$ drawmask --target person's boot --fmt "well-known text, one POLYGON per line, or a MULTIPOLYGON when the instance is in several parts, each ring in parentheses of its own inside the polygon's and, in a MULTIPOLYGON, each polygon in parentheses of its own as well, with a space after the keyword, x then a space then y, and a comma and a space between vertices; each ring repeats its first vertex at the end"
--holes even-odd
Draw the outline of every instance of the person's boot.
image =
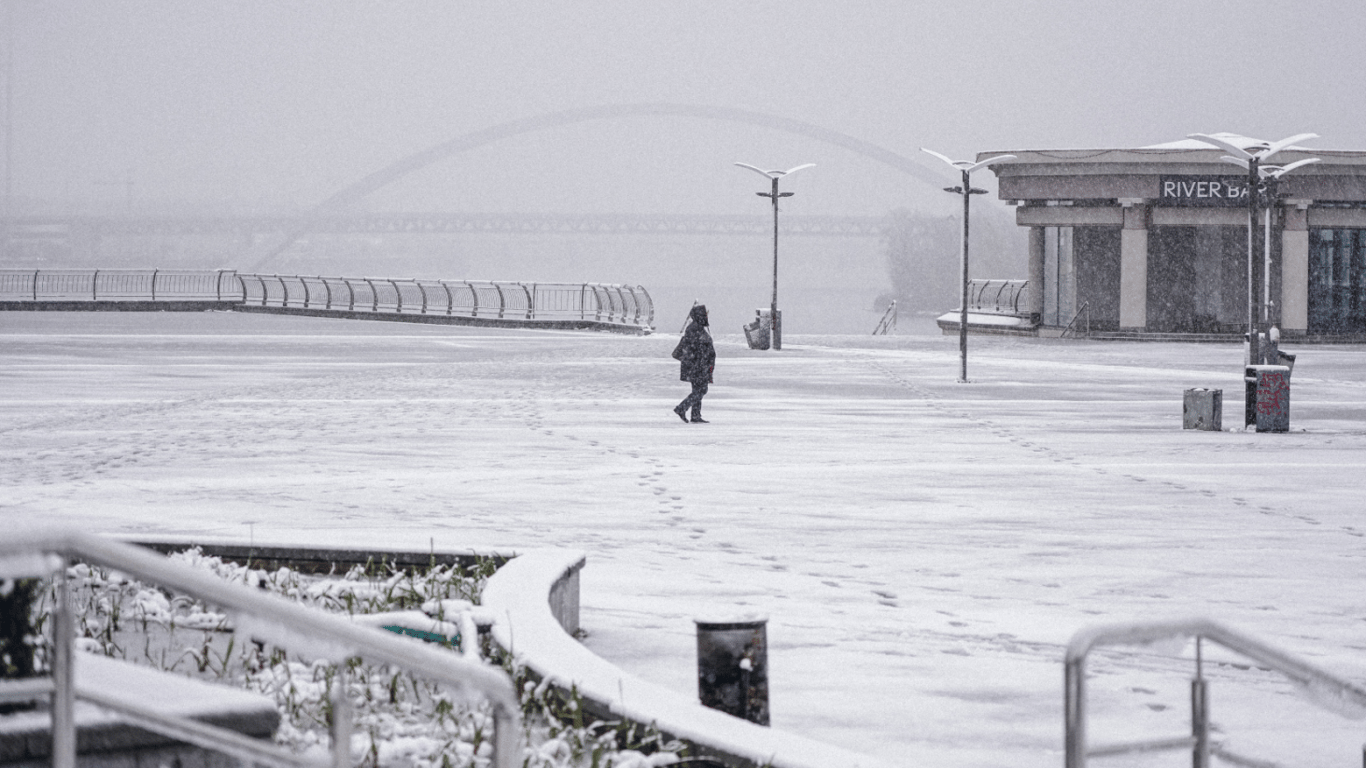
POLYGON ((709 423, 708 421, 703 419, 701 415, 700 409, 694 409, 691 416, 691 423, 709 423))
POLYGON ((686 414, 686 409, 681 403, 672 410, 684 423, 688 423, 688 417, 684 414, 686 414))

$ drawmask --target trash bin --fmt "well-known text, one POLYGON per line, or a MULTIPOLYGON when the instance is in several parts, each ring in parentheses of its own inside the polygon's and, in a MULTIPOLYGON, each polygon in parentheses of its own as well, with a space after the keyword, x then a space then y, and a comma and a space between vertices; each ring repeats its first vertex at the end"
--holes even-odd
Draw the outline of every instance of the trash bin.
POLYGON ((1257 432, 1287 432, 1289 428, 1290 382, 1290 367, 1279 365, 1250 365, 1245 368, 1245 426, 1255 426, 1257 432))
POLYGON ((756 309, 756 317, 750 324, 743 326, 746 339, 750 349, 766 350, 770 348, 770 331, 769 320, 770 310, 756 309))
POLYGON ((1210 431, 1222 431, 1222 389, 1193 388, 1184 390, 1183 409, 1183 428, 1210 431))
POLYGON ((699 698, 703 705, 764 726, 769 725, 769 700, 767 678, 767 663, 766 616, 739 616, 710 619, 696 619, 699 698))

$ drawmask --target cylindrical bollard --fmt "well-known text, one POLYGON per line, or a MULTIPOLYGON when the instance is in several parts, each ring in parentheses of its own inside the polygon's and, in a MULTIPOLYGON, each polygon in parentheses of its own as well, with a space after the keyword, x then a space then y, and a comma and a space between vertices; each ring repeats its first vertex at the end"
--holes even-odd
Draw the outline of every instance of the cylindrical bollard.
POLYGON ((696 619, 699 697, 703 705, 764 726, 769 725, 769 707, 767 677, 766 627, 767 617, 746 616, 719 620, 696 619))

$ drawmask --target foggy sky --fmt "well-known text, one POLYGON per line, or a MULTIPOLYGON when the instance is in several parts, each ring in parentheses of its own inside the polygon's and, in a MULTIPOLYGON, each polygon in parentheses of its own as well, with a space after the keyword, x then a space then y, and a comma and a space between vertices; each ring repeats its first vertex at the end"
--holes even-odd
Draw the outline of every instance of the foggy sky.
MULTIPOLYGON (((653 102, 735 107, 803 120, 915 157, 923 145, 963 158, 988 149, 1137 146, 1174 140, 1193 132, 1231 131, 1270 139, 1308 130, 1324 136, 1313 147, 1366 149, 1361 77, 1366 71, 1366 4, 1358 0, 1301 3, 1050 0, 1043 2, 611 2, 336 2, 8 0, 14 24, 0 40, 13 39, 12 181, 15 198, 68 202, 122 201, 130 177, 136 207, 307 207, 409 153, 502 122, 580 106, 653 102)), ((791 212, 879 215, 897 206, 952 211, 955 201, 932 186, 840 148, 762 128, 701 119, 633 118, 586 123, 515 137, 443 161, 373 196, 372 207, 409 210, 757 213, 765 203, 752 195, 763 181, 730 164, 737 160, 770 167, 818 163, 789 182, 791 212)))

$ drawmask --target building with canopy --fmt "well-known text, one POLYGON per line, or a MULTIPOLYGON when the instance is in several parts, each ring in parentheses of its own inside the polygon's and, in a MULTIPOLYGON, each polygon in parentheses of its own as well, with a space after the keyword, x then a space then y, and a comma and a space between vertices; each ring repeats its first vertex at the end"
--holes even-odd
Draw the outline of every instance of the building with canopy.
MULTIPOLYGON (((1022 327, 1042 334, 1062 329, 1084 316, 1091 331, 1121 334, 1243 334, 1248 311, 1248 228, 1246 172, 1220 159, 1228 152, 1197 140, 1189 140, 1132 149, 1056 150, 1009 150, 1019 159, 991 167, 998 178, 1000 198, 1015 204, 1017 224, 1029 228, 1027 311, 1021 311, 1022 327)), ((1321 161, 1295 169, 1280 180, 1277 198, 1270 208, 1269 319, 1287 337, 1366 341, 1366 151, 1322 150, 1293 145, 1267 162, 1281 165, 1312 156, 1321 161)), ((1232 134, 1215 134, 1226 142, 1254 150, 1260 142, 1232 134)), ((1264 239, 1263 222, 1258 221, 1256 238, 1264 239)), ((979 153, 979 161, 1006 152, 979 153)))

